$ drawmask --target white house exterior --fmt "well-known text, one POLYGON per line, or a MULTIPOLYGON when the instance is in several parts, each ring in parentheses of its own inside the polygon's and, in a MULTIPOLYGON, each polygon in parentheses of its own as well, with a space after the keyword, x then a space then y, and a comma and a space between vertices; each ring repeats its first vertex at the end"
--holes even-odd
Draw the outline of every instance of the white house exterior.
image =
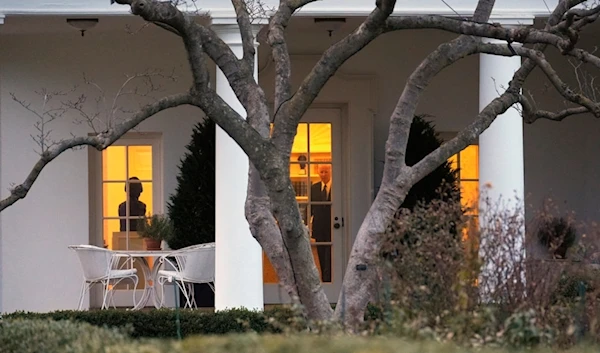
MULTIPOLYGON (((36 117, 12 99, 11 93, 39 108, 42 102, 34 92, 44 88, 53 91, 67 91, 81 81, 83 72, 111 95, 116 93, 127 75, 151 68, 174 69, 180 80, 164 85, 165 93, 185 91, 190 83, 184 49, 179 40, 169 32, 151 26, 139 31, 143 21, 129 14, 129 8, 101 0, 20 1, 4 0, 0 3, 0 84, 0 198, 7 197, 12 184, 22 182, 38 158, 30 135, 35 135, 36 117), (100 21, 83 36, 65 22, 67 18, 94 17, 100 21)), ((75 255, 66 248, 71 244, 102 244, 102 229, 112 222, 102 215, 101 153, 84 149, 66 152, 46 168, 26 198, 0 213, 0 312, 26 311, 47 311, 77 308, 82 273, 75 255)), ((306 117, 306 124, 327 122, 331 127, 333 176, 339 197, 334 201, 334 216, 345 222, 332 238, 334 279, 324 287, 334 302, 352 241, 381 180, 389 116, 409 75, 428 52, 456 35, 432 30, 413 30, 386 34, 349 60, 329 82, 306 117)), ((583 220, 600 220, 600 164, 594 157, 600 149, 600 125, 590 116, 575 117, 560 123, 541 121, 525 126, 516 110, 508 111, 479 140, 478 184, 492 183, 495 194, 525 197, 527 204, 538 205, 547 196, 565 203, 583 220)), ((217 135, 216 235, 217 239, 216 281, 216 309, 241 306, 258 309, 282 299, 276 284, 265 283, 261 249, 250 235, 243 211, 247 173, 247 159, 226 135, 217 135)), ((462 130, 497 93, 497 85, 506 84, 520 64, 520 59, 472 55, 439 74, 427 90, 417 112, 431 115, 439 132, 450 134, 462 130)), ((291 22, 288 36, 295 81, 299 81, 329 45, 347 33, 373 9, 374 0, 326 0, 304 7, 291 22), (345 17, 346 23, 330 35, 313 21, 315 17, 345 17)), ((164 111, 144 123, 119 145, 140 139, 151 147, 152 181, 144 192, 151 192, 153 213, 166 212, 166 202, 175 189, 179 162, 190 139, 192 126, 203 118, 198 109, 182 107, 164 111)), ((512 25, 523 24, 539 26, 557 1, 509 0, 498 1, 491 21, 512 25)), ((207 11, 218 34, 237 52, 241 51, 233 10, 227 0, 203 0, 201 9, 207 11)), ((395 15, 419 14, 472 15, 476 0, 449 0, 452 10, 437 0, 398 1, 395 15)), ((268 97, 273 97, 274 68, 267 44, 258 46, 257 76, 268 97)), ((537 103, 549 110, 562 107, 556 92, 544 90, 544 79, 539 71, 532 74, 526 87, 537 93, 537 103)), ((54 140, 93 132, 86 124, 73 124, 74 114, 51 122, 54 140)), ((218 93, 232 106, 241 108, 221 74, 213 67, 213 82, 218 93)), ((573 68, 554 51, 548 50, 552 61, 566 63, 555 68, 571 79, 573 68)), ((599 30, 590 28, 580 46, 593 48, 599 30)))

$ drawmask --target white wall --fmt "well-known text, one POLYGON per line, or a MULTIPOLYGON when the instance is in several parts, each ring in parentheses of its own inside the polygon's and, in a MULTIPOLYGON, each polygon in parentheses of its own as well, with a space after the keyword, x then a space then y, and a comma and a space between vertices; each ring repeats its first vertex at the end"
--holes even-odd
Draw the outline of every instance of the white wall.
MULTIPOLYGON (((0 153, 1 166, 0 175, 2 198, 7 197, 10 184, 22 182, 38 157, 34 151, 35 145, 29 136, 34 133, 35 117, 11 100, 10 93, 32 102, 32 106, 39 107, 40 101, 33 91, 43 88, 51 90, 67 90, 77 83, 81 84, 82 73, 93 79, 110 94, 114 94, 124 80, 124 74, 130 74, 154 67, 173 69, 182 78, 176 83, 163 82, 166 93, 186 91, 189 81, 183 48, 179 40, 169 33, 149 27, 135 35, 126 34, 122 21, 115 19, 114 30, 109 32, 89 31, 82 38, 78 32, 69 30, 52 34, 0 35, 0 96, 2 104, 0 111, 1 128, 0 153)), ((1 213, 1 291, 2 299, 0 311, 5 312, 24 310, 40 311, 75 308, 79 293, 81 273, 75 254, 68 251, 68 244, 88 243, 89 236, 88 171, 88 155, 86 149, 67 152, 46 167, 26 198, 1 213)), ((163 131, 164 169, 164 198, 166 201, 176 186, 177 166, 190 138, 192 125, 201 118, 201 111, 190 107, 182 107, 159 114, 140 125, 139 131, 163 131)), ((57 139, 68 137, 71 132, 81 136, 91 131, 86 126, 73 124, 72 114, 52 123, 53 137, 57 139)), ((5 33, 11 30, 10 26, 19 26, 17 19, 0 27, 5 33)))

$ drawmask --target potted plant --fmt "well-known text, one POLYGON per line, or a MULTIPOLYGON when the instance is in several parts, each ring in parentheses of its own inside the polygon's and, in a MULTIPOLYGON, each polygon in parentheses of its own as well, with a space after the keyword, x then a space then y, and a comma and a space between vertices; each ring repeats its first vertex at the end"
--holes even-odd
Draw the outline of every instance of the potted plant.
POLYGON ((161 250, 161 240, 168 240, 173 235, 174 231, 173 223, 167 215, 159 214, 155 214, 150 216, 146 216, 138 221, 137 233, 145 240, 147 250, 161 250))

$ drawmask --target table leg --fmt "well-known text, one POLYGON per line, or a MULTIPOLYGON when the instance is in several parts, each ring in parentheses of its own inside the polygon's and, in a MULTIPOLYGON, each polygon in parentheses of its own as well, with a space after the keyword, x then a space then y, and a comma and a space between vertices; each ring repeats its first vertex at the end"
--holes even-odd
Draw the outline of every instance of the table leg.
POLYGON ((145 257, 141 257, 140 267, 143 273, 145 282, 144 286, 144 290, 141 298, 139 302, 134 306, 133 310, 138 310, 144 308, 149 299, 152 294, 151 292, 153 288, 153 277, 150 271, 148 262, 145 257))
MULTIPOLYGON (((158 293, 159 288, 160 290, 158 283, 158 273, 162 264, 162 262, 157 259, 158 260, 154 261, 154 265, 151 276, 152 278, 152 290, 151 288, 152 293, 153 301, 155 308, 159 309, 161 306, 163 298, 159 298, 158 293)), ((162 292, 162 295, 164 295, 164 292, 162 292)))

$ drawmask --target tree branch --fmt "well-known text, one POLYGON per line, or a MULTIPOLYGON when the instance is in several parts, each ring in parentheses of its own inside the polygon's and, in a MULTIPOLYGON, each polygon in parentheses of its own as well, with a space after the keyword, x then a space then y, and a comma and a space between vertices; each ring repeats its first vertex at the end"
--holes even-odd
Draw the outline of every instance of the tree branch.
POLYGON ((240 31, 242 40, 243 52, 243 56, 242 60, 248 71, 254 72, 254 61, 255 55, 254 38, 250 16, 245 0, 231 0, 236 12, 236 18, 240 31))
POLYGON ((587 113, 590 111, 585 107, 577 107, 569 108, 556 112, 552 112, 544 110, 536 110, 530 100, 523 96, 521 96, 519 102, 522 107, 522 115, 525 123, 531 124, 540 119, 543 119, 552 121, 559 122, 571 116, 587 113))
MULTIPOLYGON (((506 91, 487 105, 477 116, 475 120, 466 128, 449 141, 443 144, 412 167, 413 173, 412 175, 413 181, 419 180, 432 171, 451 156, 455 154, 476 140, 479 135, 493 122, 498 115, 503 113, 513 105, 521 100, 522 96, 520 92, 525 80, 536 66, 536 62, 528 57, 514 75, 506 91)), ((577 0, 561 0, 561 1, 550 16, 545 28, 547 30, 555 26, 569 9, 583 1, 577 0)), ((536 44, 533 49, 538 52, 543 52, 546 47, 546 44, 536 44)))
POLYGON ((193 53, 188 55, 192 70, 195 74, 195 81, 204 81, 196 78, 204 75, 203 61, 195 61, 200 58, 198 54, 200 50, 204 51, 216 64, 226 76, 237 97, 247 111, 249 102, 254 97, 251 93, 259 87, 254 79, 253 72, 249 67, 242 66, 240 62, 229 46, 212 30, 199 24, 188 18, 170 2, 162 2, 155 0, 116 0, 118 4, 130 5, 132 13, 141 17, 145 20, 151 22, 160 22, 177 30, 183 38, 188 51, 193 53), (199 48, 192 48, 199 45, 199 48))
POLYGON ((275 93, 274 110, 276 115, 282 104, 290 99, 291 95, 291 62, 287 45, 285 38, 285 30, 293 14, 299 7, 313 1, 281 1, 278 10, 272 18, 269 24, 269 28, 267 36, 267 40, 272 50, 273 57, 275 64, 275 93))
POLYGON ((289 154, 296 132, 295 128, 308 108, 328 81, 347 60, 367 45, 381 34, 386 20, 392 12, 395 4, 395 0, 377 0, 377 6, 358 28, 341 40, 326 50, 290 100, 284 103, 274 117, 275 124, 273 134, 273 141, 279 148, 289 154))
POLYGON ((83 137, 77 137, 57 143, 54 147, 47 150, 41 154, 41 158, 37 161, 24 182, 11 189, 8 197, 0 201, 0 212, 13 204, 19 200, 25 198, 31 188, 47 164, 52 161, 64 152, 70 149, 80 146, 91 146, 100 151, 108 147, 122 136, 128 131, 135 127, 145 120, 159 112, 166 109, 192 103, 192 97, 188 94, 177 94, 162 98, 156 102, 148 105, 139 111, 131 118, 95 136, 83 137))
POLYGON ((533 44, 544 43, 552 45, 558 48, 565 47, 569 45, 568 41, 558 35, 546 31, 524 26, 520 27, 505 28, 498 24, 492 24, 451 18, 435 15, 426 15, 422 16, 412 16, 390 17, 386 22, 385 32, 409 29, 437 29, 459 34, 490 38, 505 40, 508 42, 533 43, 533 44))
POLYGON ((514 53, 505 46, 501 45, 484 43, 479 43, 479 47, 478 50, 483 53, 505 56, 513 56, 515 52, 516 54, 531 60, 543 71, 555 88, 565 99, 586 108, 597 117, 600 117, 600 105, 584 95, 576 92, 569 87, 560 77, 547 60, 542 52, 527 48, 521 47, 513 47, 514 53))

